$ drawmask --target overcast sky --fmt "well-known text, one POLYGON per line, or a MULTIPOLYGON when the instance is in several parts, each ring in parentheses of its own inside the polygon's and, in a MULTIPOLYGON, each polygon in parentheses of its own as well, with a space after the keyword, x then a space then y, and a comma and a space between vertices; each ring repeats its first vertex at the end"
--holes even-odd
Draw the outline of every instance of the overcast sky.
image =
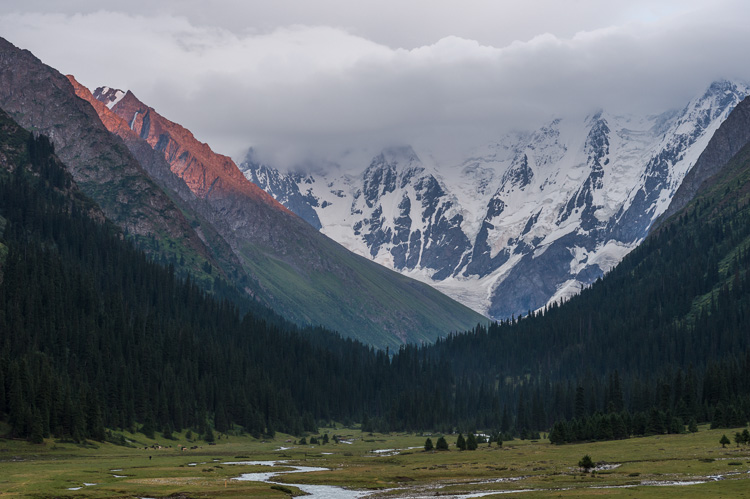
POLYGON ((433 150, 440 161, 453 162, 473 144, 480 144, 509 129, 534 127, 553 117, 593 112, 601 107, 612 112, 654 113, 681 106, 718 78, 750 80, 750 28, 750 3, 746 1, 538 0, 515 1, 371 0, 212 0, 133 0, 116 4, 83 0, 4 0, 0 9, 0 35, 66 74, 71 73, 92 90, 101 84, 129 90, 167 117, 184 125, 218 151, 238 158, 251 145, 281 166, 304 157, 323 156, 354 148, 414 143, 421 151, 433 150))

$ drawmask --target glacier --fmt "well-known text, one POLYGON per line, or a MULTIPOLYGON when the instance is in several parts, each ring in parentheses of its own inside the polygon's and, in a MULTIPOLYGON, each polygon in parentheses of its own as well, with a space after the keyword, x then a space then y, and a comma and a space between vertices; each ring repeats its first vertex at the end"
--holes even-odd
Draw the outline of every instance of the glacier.
POLYGON ((604 109, 583 118, 557 117, 535 130, 511 132, 475 149, 463 162, 445 166, 430 159, 429 150, 419 153, 409 146, 385 148, 368 163, 341 168, 282 171, 256 160, 251 150, 239 166, 245 176, 312 225, 353 252, 430 285, 488 317, 499 320, 528 313, 556 301, 565 300, 606 273, 645 238, 654 220, 665 211, 673 195, 721 123, 750 90, 745 82, 719 80, 680 109, 646 116, 609 114, 604 109))

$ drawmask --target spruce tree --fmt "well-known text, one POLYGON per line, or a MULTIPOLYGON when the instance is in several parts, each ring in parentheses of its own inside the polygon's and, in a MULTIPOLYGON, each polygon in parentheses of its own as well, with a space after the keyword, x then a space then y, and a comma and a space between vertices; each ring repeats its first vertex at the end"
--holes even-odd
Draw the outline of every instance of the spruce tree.
POLYGON ((590 456, 587 454, 583 456, 583 458, 578 462, 578 466, 584 470, 586 472, 588 472, 592 467, 593 469, 594 465, 593 461, 590 456))
POLYGON ((689 422, 688 427, 688 431, 692 433, 694 433, 698 431, 698 427, 697 422, 695 417, 692 417, 689 422))
POLYGON ((563 444, 566 440, 564 426, 565 428, 565 422, 558 421, 554 423, 548 437, 551 444, 558 445, 563 444))
POLYGON ((35 444, 39 444, 43 443, 43 421, 41 415, 37 412, 33 415, 33 420, 31 428, 31 432, 29 436, 29 441, 35 444))
POLYGON ((724 433, 721 438, 719 442, 722 446, 724 448, 729 444, 731 443, 727 436, 724 433))
POLYGON ((462 434, 460 432, 457 438, 456 445, 456 446, 460 451, 466 450, 467 446, 466 441, 462 434))
POLYGON ((436 443, 436 450, 441 451, 445 451, 449 450, 448 444, 446 440, 442 435, 441 437, 439 437, 436 443))

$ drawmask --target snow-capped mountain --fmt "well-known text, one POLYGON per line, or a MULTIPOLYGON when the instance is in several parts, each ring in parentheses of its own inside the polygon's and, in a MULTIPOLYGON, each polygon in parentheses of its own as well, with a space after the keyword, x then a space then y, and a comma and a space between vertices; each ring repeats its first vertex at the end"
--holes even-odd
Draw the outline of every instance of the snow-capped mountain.
POLYGON ((742 83, 718 81, 680 110, 651 116, 612 115, 603 110, 582 120, 558 118, 535 131, 511 133, 481 148, 460 164, 444 168, 423 161, 410 146, 384 150, 358 171, 344 173, 334 168, 327 173, 285 174, 248 156, 240 167, 245 175, 281 202, 347 248, 395 270, 428 283, 461 302, 497 320, 540 308, 551 301, 566 298, 608 271, 645 237, 653 221, 665 211, 678 186, 713 134, 739 101, 750 93, 750 87, 742 83))
POLYGON ((322 229, 321 223, 315 209, 319 207, 317 200, 308 188, 303 195, 300 190, 302 185, 307 178, 300 175, 295 176, 285 175, 275 169, 253 161, 253 152, 251 148, 245 160, 258 166, 244 172, 248 179, 270 194, 278 201, 317 229, 322 229))
POLYGON ((230 158, 214 152, 209 145, 198 141, 190 130, 170 120, 137 98, 133 92, 99 87, 93 93, 70 77, 76 94, 95 115, 97 121, 118 136, 147 173, 158 180, 170 197, 182 200, 186 214, 192 212, 190 225, 211 250, 220 256, 216 261, 221 265, 230 265, 225 273, 233 284, 290 320, 303 324, 320 325, 380 348, 397 347, 406 343, 432 342, 441 335, 469 329, 484 320, 481 315, 423 283, 414 281, 355 255, 318 231, 247 179, 230 158))

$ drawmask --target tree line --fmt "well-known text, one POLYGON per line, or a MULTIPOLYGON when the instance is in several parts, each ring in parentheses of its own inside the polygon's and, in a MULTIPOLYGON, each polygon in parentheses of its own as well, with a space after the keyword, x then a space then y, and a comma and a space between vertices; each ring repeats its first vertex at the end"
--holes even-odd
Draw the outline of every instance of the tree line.
POLYGON ((95 215, 95 205, 79 194, 48 140, 21 131, 4 117, 0 139, 9 168, 0 170, 0 417, 10 422, 11 436, 38 441, 47 437, 103 440, 112 430, 126 429, 167 436, 187 428, 209 439, 217 432, 244 431, 259 437, 280 431, 301 435, 328 421, 359 422, 369 431, 428 430, 474 434, 481 428, 495 434, 536 438, 545 431, 558 443, 690 430, 694 422, 711 422, 718 427, 743 426, 750 418, 750 352, 748 345, 750 286, 748 279, 750 220, 746 206, 711 198, 697 201, 687 213, 631 253, 616 269, 568 303, 450 336, 428 346, 407 345, 395 352, 383 352, 319 328, 300 328, 239 298, 240 294, 221 284, 209 291, 135 247, 119 230, 95 215))

